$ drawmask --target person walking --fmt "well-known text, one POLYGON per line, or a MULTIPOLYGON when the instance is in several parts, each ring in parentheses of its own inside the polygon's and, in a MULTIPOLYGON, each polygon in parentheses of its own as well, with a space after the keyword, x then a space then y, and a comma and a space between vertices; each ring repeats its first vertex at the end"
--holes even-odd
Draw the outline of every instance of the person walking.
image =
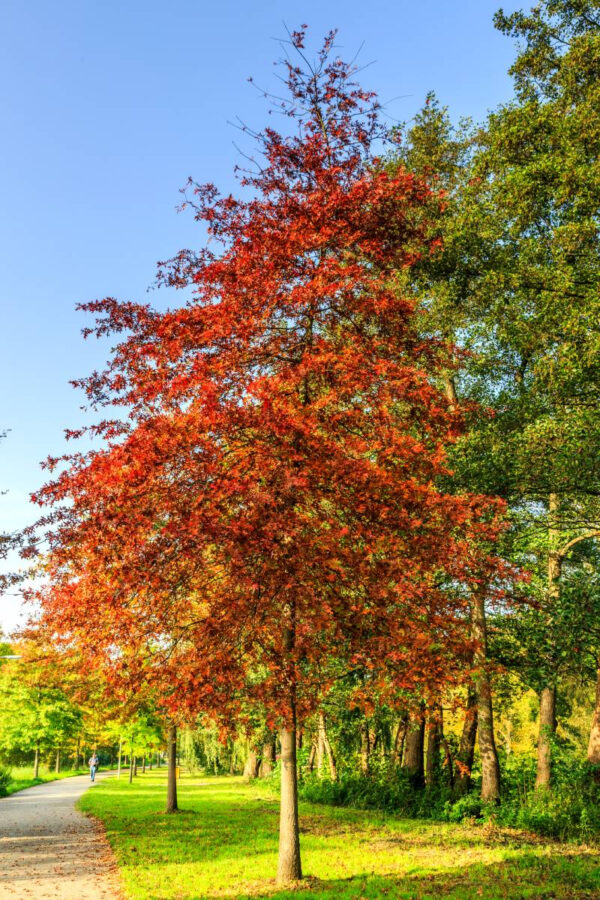
POLYGON ((92 782, 96 781, 95 780, 95 776, 99 762, 99 760, 96 754, 96 751, 93 751, 92 755, 88 761, 88 763, 90 770, 90 777, 92 782))

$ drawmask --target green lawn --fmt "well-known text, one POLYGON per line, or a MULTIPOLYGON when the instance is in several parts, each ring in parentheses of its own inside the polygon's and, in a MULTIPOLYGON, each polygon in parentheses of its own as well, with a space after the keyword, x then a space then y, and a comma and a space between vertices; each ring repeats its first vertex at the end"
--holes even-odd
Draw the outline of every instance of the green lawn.
POLYGON ((89 769, 69 770, 64 770, 58 774, 53 770, 40 768, 38 778, 34 779, 32 775, 32 767, 15 767, 11 769, 12 780, 7 786, 7 791, 8 795, 12 794, 24 789, 43 783, 83 774, 89 773, 89 769))
POLYGON ((282 890, 275 885, 278 818, 277 799, 267 785, 245 785, 240 778, 181 778, 178 798, 183 811, 173 816, 164 815, 165 783, 164 774, 155 772, 138 777, 130 787, 125 777, 108 779, 83 796, 80 807, 103 821, 119 863, 126 897, 132 900, 211 900, 222 897, 302 900, 317 897, 327 900, 372 900, 376 898, 498 898, 600 898, 600 848, 551 843, 523 833, 483 826, 410 821, 393 815, 305 804, 301 805, 302 852, 306 882, 294 889, 282 890))

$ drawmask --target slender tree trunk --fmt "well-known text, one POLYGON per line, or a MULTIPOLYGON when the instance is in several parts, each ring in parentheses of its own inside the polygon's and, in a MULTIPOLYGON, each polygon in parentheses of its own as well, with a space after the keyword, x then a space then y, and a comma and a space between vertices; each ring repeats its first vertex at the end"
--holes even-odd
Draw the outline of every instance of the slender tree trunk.
POLYGON ((133 781, 134 769, 133 752, 133 748, 132 746, 131 751, 129 757, 129 783, 131 784, 133 781))
POLYGON ((482 767, 482 783, 481 796, 484 801, 500 801, 500 771, 494 733, 493 710, 491 687, 487 665, 487 630, 485 610, 485 593, 481 590, 475 593, 472 609, 472 619, 473 635, 477 644, 474 654, 474 660, 476 672, 475 681, 477 696, 477 709, 479 736, 479 744, 482 767))
POLYGON ((153 753, 151 752, 149 756, 149 770, 152 771, 153 769, 153 753))
POLYGON ((119 743, 118 760, 117 775, 120 779, 121 772, 122 760, 122 738, 120 738, 119 743))
POLYGON ((600 660, 599 660, 597 672, 596 693, 595 707, 591 725, 587 754, 588 763, 594 767, 594 776, 595 780, 600 781, 600 660))
POLYGON ((407 730, 403 768, 410 776, 416 787, 422 787, 424 780, 424 751, 425 719, 423 711, 419 711, 410 715, 407 730))
POLYGON ((287 675, 289 687, 289 720, 280 732, 281 752, 280 824, 279 840, 279 852, 277 881, 282 884, 302 879, 299 831, 296 740, 296 691, 295 676, 291 657, 295 643, 295 610, 291 603, 288 607, 288 623, 284 626, 283 639, 283 648, 288 660, 288 668, 287 675))
POLYGON ((137 753, 134 757, 133 772, 134 777, 137 777, 138 773, 137 768, 138 770, 138 762, 137 753))
POLYGON ((471 788, 471 775, 473 764, 477 731, 478 713, 478 707, 477 694, 474 686, 470 684, 468 688, 467 705, 463 727, 456 761, 454 787, 456 794, 461 795, 465 794, 471 788))
POLYGON ((145 753, 143 757, 142 770, 142 774, 145 774, 146 770, 146 756, 145 753))
POLYGON ((329 739, 325 725, 325 717, 322 711, 319 715, 319 727, 321 731, 324 751, 328 761, 330 777, 332 781, 337 781, 337 767, 335 757, 329 739))
POLYGON ((442 728, 441 709, 433 711, 427 726, 427 745, 425 769, 425 780, 428 787, 432 787, 439 783, 440 779, 440 756, 442 740, 442 728))
MULTIPOLYGON (((543 789, 549 787, 551 782, 551 766, 552 742, 556 729, 556 685, 550 679, 543 687, 540 693, 540 722, 538 739, 537 758, 536 789, 543 789)), ((562 564, 562 560, 557 548, 559 533, 557 525, 558 507, 558 496, 552 492, 549 497, 548 511, 549 517, 548 540, 549 549, 548 560, 547 589, 548 603, 551 613, 554 606, 560 602, 560 580, 562 564)))
POLYGON ((447 778, 448 784, 451 790, 454 789, 454 766, 452 754, 448 741, 442 730, 442 743, 444 754, 444 766, 447 778))
POLYGON ((317 726, 316 757, 315 762, 318 776, 321 778, 323 773, 325 756, 325 727, 323 714, 319 711, 317 726))
POLYGON ((58 774, 60 773, 61 765, 61 753, 60 748, 57 748, 56 753, 55 771, 57 775, 58 774))
POLYGON ((80 758, 81 752, 80 754, 81 744, 81 737, 82 736, 78 735, 76 749, 75 764, 75 768, 77 771, 80 767, 80 758))
POLYGON ((362 774, 367 775, 370 770, 370 760, 371 744, 367 719, 362 720, 360 734, 361 741, 360 756, 360 766, 362 774))
POLYGON ((399 721, 398 721, 394 737, 392 753, 392 759, 395 765, 401 764, 403 755, 408 722, 408 718, 407 714, 403 714, 399 721))
POLYGON ((39 754, 40 756, 39 747, 39 743, 36 745, 34 757, 33 778, 36 779, 39 777, 39 754))
POLYGON ((169 726, 168 743, 168 771, 167 792, 166 813, 175 813, 178 809, 176 775, 177 753, 177 727, 173 724, 169 726))
POLYGON ((161 755, 160 751, 157 751, 157 768, 160 768, 161 766, 161 755))
POLYGON ((317 746, 316 740, 313 740, 307 763, 307 770, 311 773, 313 772, 315 763, 317 746))
POLYGON ((556 690, 554 686, 543 688, 540 695, 540 716, 537 761, 537 769, 535 786, 536 790, 549 788, 551 781, 551 755, 552 741, 556 728, 556 690))

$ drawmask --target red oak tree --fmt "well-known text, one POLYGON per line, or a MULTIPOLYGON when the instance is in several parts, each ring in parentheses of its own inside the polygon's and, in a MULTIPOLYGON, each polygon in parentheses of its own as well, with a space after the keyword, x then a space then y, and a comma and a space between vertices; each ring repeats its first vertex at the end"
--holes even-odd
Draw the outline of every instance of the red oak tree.
POLYGON ((436 385, 435 373, 452 364, 451 348, 422 333, 414 302, 399 295, 394 274, 433 249, 425 236, 433 198, 426 185, 404 171, 387 172, 373 151, 385 136, 375 97, 354 83, 354 68, 335 57, 331 34, 313 65, 306 63, 303 30, 290 36, 304 67, 286 61, 289 98, 277 103, 293 127, 284 135, 270 128, 259 134, 260 166, 240 178, 251 198, 221 197, 212 185, 190 186, 191 202, 210 239, 201 253, 184 252, 160 271, 167 283, 193 286, 193 299, 170 312, 109 299, 84 306, 97 316, 94 333, 120 335, 107 370, 80 382, 94 407, 112 406, 117 412, 93 429, 105 440, 100 450, 66 457, 67 465, 36 497, 54 508, 49 515, 48 587, 42 592, 45 623, 119 679, 153 678, 173 711, 233 715, 239 700, 260 702, 280 729, 282 768, 279 880, 301 878, 295 758, 297 721, 317 706, 345 662, 346 669, 366 672, 371 689, 399 691, 449 682, 465 655, 468 592, 475 584, 492 583, 499 564, 482 549, 497 533, 497 507, 490 499, 452 495, 438 486, 448 474, 444 450, 460 430, 460 416, 436 385))

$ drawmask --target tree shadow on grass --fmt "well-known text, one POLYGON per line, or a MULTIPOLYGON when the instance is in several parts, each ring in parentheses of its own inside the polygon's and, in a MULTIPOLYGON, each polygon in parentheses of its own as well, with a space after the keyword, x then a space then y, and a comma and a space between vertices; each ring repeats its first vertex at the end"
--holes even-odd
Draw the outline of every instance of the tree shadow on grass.
POLYGON ((321 900, 410 900, 437 900, 442 897, 457 900, 559 900, 598 900, 600 896, 600 869, 597 855, 585 852, 578 853, 572 850, 556 858, 525 853, 519 859, 506 862, 460 866, 450 871, 426 873, 422 871, 404 875, 394 874, 377 875, 363 873, 344 879, 319 879, 308 876, 304 881, 284 889, 277 887, 274 882, 240 885, 239 891, 180 895, 187 900, 309 900, 317 897, 321 900))

